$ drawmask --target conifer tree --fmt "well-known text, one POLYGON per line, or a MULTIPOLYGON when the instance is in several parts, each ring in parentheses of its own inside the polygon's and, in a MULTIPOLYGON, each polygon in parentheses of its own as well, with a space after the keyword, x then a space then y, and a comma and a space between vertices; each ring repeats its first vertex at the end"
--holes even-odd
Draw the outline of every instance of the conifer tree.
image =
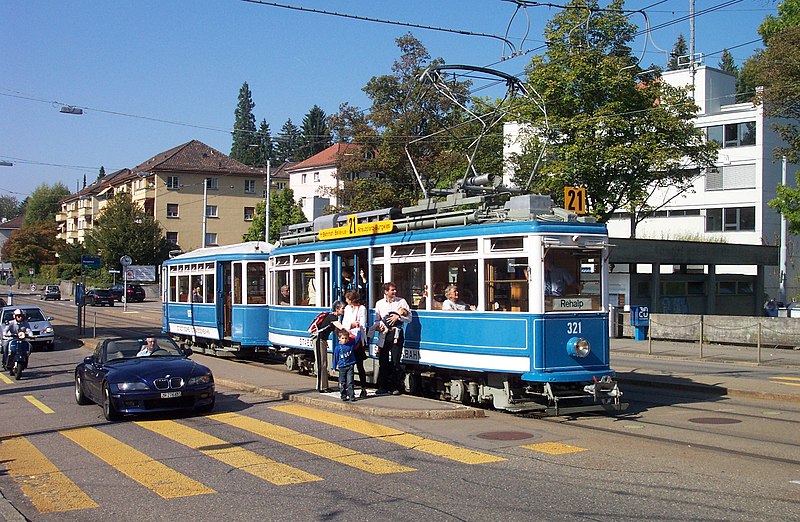
POLYGON ((288 161, 298 162, 298 149, 301 143, 301 139, 302 135, 300 130, 297 126, 293 124, 290 117, 282 127, 275 149, 275 156, 276 162, 281 163, 288 161))
POLYGON ((331 145, 331 134, 327 124, 325 112, 315 104, 304 118, 302 124, 302 144, 298 152, 299 160, 306 159, 322 151, 331 145))
POLYGON ((675 70, 684 69, 689 67, 689 62, 686 58, 689 52, 687 44, 683 34, 679 34, 676 42, 670 55, 670 58, 667 64, 667 70, 675 70))
POLYGON ((230 156, 235 159, 246 165, 257 166, 257 161, 259 157, 259 140, 256 130, 256 121, 253 111, 255 107, 249 87, 247 82, 244 82, 239 92, 238 99, 238 103, 234 113, 235 117, 234 125, 232 133, 233 139, 230 156), (255 144, 255 148, 250 146, 255 144))
POLYGON ((718 65, 721 70, 732 74, 738 77, 739 69, 735 63, 733 57, 726 47, 723 51, 721 55, 720 61, 718 65))

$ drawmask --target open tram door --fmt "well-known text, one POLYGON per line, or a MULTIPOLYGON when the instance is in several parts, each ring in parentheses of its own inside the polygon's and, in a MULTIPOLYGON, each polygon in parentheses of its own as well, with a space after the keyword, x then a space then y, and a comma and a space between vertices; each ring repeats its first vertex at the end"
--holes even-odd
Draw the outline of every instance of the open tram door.
POLYGON ((220 279, 222 282, 219 289, 218 302, 222 304, 222 321, 223 337, 231 337, 232 333, 232 277, 231 262, 220 262, 221 270, 220 279))
POLYGON ((354 250, 332 252, 332 295, 335 300, 345 301, 345 295, 352 290, 357 290, 361 296, 362 304, 368 307, 369 292, 371 279, 371 273, 368 254, 368 249, 358 249, 354 250))

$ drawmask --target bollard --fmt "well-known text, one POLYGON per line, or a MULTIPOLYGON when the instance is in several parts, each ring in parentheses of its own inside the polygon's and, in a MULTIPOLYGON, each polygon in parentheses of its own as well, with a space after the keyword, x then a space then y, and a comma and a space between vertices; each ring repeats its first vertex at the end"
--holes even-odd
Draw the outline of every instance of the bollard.
POLYGON ((704 326, 703 315, 701 315, 700 318, 700 331, 699 358, 702 359, 703 357, 703 353, 704 331, 704 326))
POLYGON ((12 306, 13 304, 13 292, 10 290, 8 294, 8 306, 12 306))

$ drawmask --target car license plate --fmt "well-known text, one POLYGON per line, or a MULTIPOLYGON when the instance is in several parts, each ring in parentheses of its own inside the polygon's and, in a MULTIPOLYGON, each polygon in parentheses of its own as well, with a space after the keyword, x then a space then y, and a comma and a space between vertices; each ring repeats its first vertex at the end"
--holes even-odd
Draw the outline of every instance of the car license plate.
POLYGON ((170 398, 180 397, 182 392, 178 391, 173 391, 175 392, 165 392, 161 393, 161 398, 165 399, 170 398))

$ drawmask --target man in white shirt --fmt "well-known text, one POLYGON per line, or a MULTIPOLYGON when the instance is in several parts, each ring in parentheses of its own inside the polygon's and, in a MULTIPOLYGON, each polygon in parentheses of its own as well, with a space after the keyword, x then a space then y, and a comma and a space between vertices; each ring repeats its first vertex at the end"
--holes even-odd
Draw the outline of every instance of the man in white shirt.
POLYGON ((397 290, 395 283, 388 282, 383 285, 384 297, 375 304, 375 319, 379 332, 378 344, 379 370, 377 384, 377 394, 385 394, 391 392, 396 395, 400 394, 403 387, 403 373, 401 362, 404 338, 403 325, 411 322, 411 314, 401 315, 398 310, 403 309, 410 310, 409 306, 405 299, 396 297, 397 290), (386 318, 384 325, 382 318, 386 318))

